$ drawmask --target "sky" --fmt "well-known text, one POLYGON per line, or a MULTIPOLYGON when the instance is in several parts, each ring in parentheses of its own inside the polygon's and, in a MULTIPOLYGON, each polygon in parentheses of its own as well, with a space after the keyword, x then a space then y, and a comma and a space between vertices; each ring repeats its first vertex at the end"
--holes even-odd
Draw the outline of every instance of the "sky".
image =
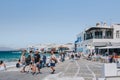
POLYGON ((56 43, 60 44, 72 42, 73 44, 77 38, 76 39, 76 35, 82 31, 86 28, 90 26, 94 26, 97 22, 105 22, 109 25, 115 23, 120 23, 120 4, 119 6, 120 0, 0 0, 0 46, 4 46, 8 47, 17 48, 27 47, 27 45, 33 44, 52 43, 56 43))

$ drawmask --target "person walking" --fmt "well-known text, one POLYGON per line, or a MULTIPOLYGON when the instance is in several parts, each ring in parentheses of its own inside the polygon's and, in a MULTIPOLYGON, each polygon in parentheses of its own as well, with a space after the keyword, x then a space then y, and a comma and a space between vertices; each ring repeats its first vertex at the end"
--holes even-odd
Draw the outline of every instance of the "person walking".
POLYGON ((25 72, 25 69, 26 65, 25 67, 26 63, 26 59, 25 54, 26 54, 26 50, 23 50, 22 53, 20 60, 21 63, 23 68, 22 68, 21 72, 25 72))
POLYGON ((55 66, 57 58, 56 57, 53 51, 51 51, 50 61, 51 63, 50 62, 50 67, 52 71, 51 74, 54 74, 55 70, 55 66))
POLYGON ((43 55, 43 61, 42 59, 43 63, 43 67, 47 66, 46 65, 46 58, 47 60, 46 55, 43 55))
POLYGON ((39 52, 40 51, 36 51, 34 55, 34 61, 36 65, 36 70, 38 70, 38 73, 36 74, 41 73, 40 70, 40 57, 41 59, 39 52))

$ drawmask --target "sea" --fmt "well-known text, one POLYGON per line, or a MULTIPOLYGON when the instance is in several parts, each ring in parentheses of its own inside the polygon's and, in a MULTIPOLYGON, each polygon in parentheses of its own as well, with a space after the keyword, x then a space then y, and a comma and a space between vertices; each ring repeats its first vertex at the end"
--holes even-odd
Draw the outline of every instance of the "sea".
POLYGON ((6 62, 12 62, 16 61, 20 58, 21 54, 21 51, 0 51, 0 60, 2 60, 6 62))
MULTIPOLYGON (((0 51, 0 60, 4 61, 4 63, 8 66, 6 67, 10 67, 15 66, 15 65, 20 58, 22 53, 21 51, 0 51)), ((46 56, 49 57, 50 57, 50 53, 45 53, 46 56)), ((56 54, 57 58, 59 55, 60 54, 56 54)), ((40 54, 42 58, 42 56, 43 54, 40 54)), ((26 56, 27 56, 27 55, 26 54, 26 56)))

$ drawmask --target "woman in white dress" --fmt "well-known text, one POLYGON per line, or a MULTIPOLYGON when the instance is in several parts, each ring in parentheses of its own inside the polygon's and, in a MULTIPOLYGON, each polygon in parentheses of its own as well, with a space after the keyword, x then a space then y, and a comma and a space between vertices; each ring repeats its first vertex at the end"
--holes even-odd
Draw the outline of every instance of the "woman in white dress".
POLYGON ((0 71, 2 71, 6 70, 6 66, 3 61, 0 61, 0 71))

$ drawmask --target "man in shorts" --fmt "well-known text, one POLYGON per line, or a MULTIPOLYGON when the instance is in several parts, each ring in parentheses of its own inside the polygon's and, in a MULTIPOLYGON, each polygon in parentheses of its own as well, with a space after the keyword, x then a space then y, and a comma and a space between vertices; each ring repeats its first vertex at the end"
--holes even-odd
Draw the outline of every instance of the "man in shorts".
POLYGON ((55 68, 55 64, 56 56, 55 56, 53 51, 51 51, 50 61, 51 63, 50 62, 50 67, 52 70, 51 74, 54 74, 55 70, 54 66, 55 68))
POLYGON ((36 74, 41 73, 40 70, 40 56, 39 51, 36 51, 34 55, 34 60, 36 67, 38 71, 38 73, 36 74))

